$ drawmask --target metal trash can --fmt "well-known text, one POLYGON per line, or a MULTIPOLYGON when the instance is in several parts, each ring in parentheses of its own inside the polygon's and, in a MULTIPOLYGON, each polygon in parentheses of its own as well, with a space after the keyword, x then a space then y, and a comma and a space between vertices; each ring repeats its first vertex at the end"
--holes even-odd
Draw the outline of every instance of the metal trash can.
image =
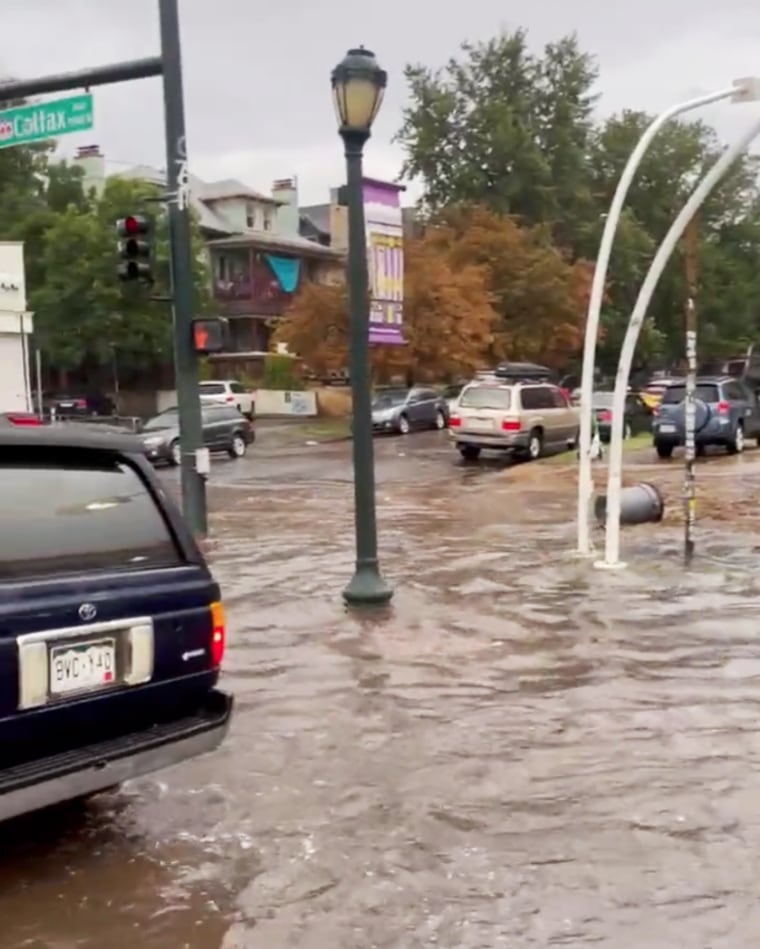
MULTIPOLYGON (((633 486, 623 488, 621 492, 620 519, 620 525, 631 525, 660 522, 664 514, 664 501, 657 487, 649 483, 643 482, 633 486)), ((603 495, 596 497, 594 504, 594 515, 601 526, 605 526, 607 513, 607 497, 603 495)))

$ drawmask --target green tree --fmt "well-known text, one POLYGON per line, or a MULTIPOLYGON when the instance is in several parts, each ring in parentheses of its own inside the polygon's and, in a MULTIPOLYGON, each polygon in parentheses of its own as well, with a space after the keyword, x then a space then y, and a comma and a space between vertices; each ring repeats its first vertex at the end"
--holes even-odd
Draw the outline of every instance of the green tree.
MULTIPOLYGON (((713 130, 701 122, 673 121, 663 128, 653 142, 634 179, 626 201, 626 210, 616 236, 602 317, 605 335, 600 351, 600 361, 609 371, 615 368, 623 335, 640 286, 656 249, 697 182, 718 157, 722 148, 713 130)), ((760 205, 757 182, 758 160, 748 155, 738 160, 699 212, 699 283, 697 303, 700 327, 700 354, 705 357, 729 352, 758 337, 760 313, 760 296, 753 273, 757 272, 760 229, 760 205)), ((643 364, 681 359, 684 345, 683 314, 686 294, 683 255, 680 248, 672 257, 658 285, 639 346, 636 360, 643 364)), ((606 120, 594 134, 589 155, 589 168, 600 215, 607 209, 626 161, 652 117, 640 112, 627 111, 606 120)), ((595 253, 603 219, 588 228, 586 253, 595 253)))
POLYGON ((550 222, 561 243, 573 244, 577 223, 588 217, 593 203, 584 168, 592 122, 596 68, 592 58, 580 50, 574 35, 547 45, 539 57, 529 52, 526 33, 520 29, 479 44, 463 44, 461 59, 452 58, 442 70, 413 64, 405 69, 410 98, 398 139, 407 151, 402 174, 423 180, 425 206, 434 212, 460 202, 479 204, 497 212, 516 215, 529 224, 550 222))
MULTIPOLYGON (((40 263, 42 278, 30 291, 30 307, 36 313, 36 327, 50 363, 62 369, 108 364, 115 349, 124 369, 147 369, 172 360, 171 309, 167 304, 150 300, 152 295, 165 295, 169 288, 169 252, 167 218, 153 185, 129 179, 111 178, 95 205, 80 201, 75 188, 69 192, 65 209, 52 217, 44 233, 44 245, 40 263), (142 283, 121 283, 117 277, 118 256, 115 224, 118 219, 137 210, 155 218, 155 257, 152 268, 157 282, 152 290, 142 283)), ((194 271, 196 312, 205 313, 209 308, 208 278, 202 240, 195 221, 192 232, 196 264, 194 271)), ((71 181, 59 178, 59 199, 71 186, 71 181)))

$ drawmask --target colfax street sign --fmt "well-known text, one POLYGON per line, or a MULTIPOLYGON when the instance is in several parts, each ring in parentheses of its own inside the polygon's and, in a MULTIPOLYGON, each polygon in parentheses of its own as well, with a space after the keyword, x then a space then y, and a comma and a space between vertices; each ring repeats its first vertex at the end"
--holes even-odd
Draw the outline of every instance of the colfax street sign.
POLYGON ((90 92, 49 102, 45 102, 17 107, 0 112, 0 148, 10 147, 53 138, 59 135, 89 130, 93 125, 93 97, 90 92))

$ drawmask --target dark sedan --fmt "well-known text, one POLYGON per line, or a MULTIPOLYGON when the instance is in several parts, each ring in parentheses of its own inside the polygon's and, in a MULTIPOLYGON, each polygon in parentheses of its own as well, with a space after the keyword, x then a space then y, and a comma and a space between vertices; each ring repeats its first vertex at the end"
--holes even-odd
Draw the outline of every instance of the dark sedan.
MULTIPOLYGON (((227 452, 233 459, 245 456, 248 446, 255 441, 255 433, 252 423, 233 406, 206 405, 202 407, 202 427, 204 446, 213 452, 227 452)), ((162 461, 174 466, 181 464, 181 456, 178 409, 172 408, 159 414, 144 425, 139 434, 145 449, 146 456, 152 461, 162 461)))
MULTIPOLYGON (((651 431, 652 417, 651 412, 637 393, 629 393, 626 398, 624 421, 624 438, 628 439, 634 435, 651 431)), ((613 392, 595 392, 593 396, 593 410, 595 414, 601 442, 609 442, 611 437, 613 392)))
POLYGON ((410 389, 382 389, 376 391, 372 404, 372 426, 374 432, 394 432, 406 435, 413 429, 428 428, 444 429, 448 426, 449 408, 446 399, 435 389, 423 387, 414 387, 410 389))

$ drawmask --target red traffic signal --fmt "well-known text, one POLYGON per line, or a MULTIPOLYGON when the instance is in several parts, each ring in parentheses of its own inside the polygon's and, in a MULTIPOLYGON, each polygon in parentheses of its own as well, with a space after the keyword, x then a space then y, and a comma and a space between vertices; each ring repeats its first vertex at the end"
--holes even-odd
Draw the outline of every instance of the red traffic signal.
POLYGON ((125 281, 141 280, 149 283, 153 282, 150 260, 152 253, 152 223, 148 218, 137 215, 129 215, 116 221, 117 233, 121 239, 118 244, 118 252, 122 262, 118 265, 117 273, 120 280, 125 281))
POLYGON ((151 228, 150 223, 147 218, 136 215, 129 215, 117 221, 117 232, 120 237, 135 237, 149 234, 151 228))
POLYGON ((228 321, 222 318, 193 319, 192 326, 192 341, 193 349, 197 354, 202 355, 224 351, 227 345, 228 327, 228 321))

